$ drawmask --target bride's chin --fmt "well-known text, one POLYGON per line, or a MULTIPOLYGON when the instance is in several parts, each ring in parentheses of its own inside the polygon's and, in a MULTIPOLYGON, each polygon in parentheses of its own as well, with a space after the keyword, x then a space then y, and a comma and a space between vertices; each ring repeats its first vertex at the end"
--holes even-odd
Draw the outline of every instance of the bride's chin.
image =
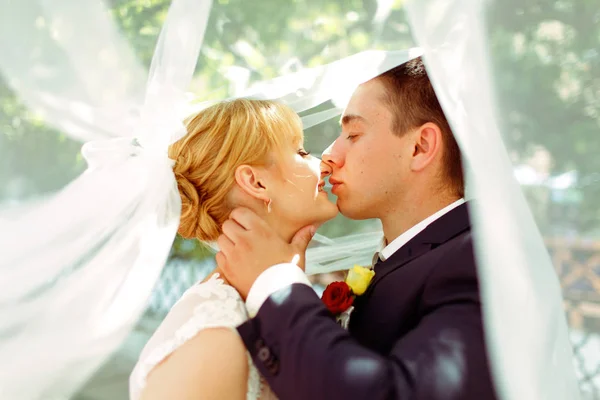
POLYGON ((336 217, 339 211, 336 204, 328 201, 327 210, 327 211, 323 213, 323 221, 320 223, 322 224, 336 217))
POLYGON ((317 230, 324 224, 334 218, 332 216, 331 218, 326 218, 320 219, 317 221, 310 224, 315 227, 316 231, 317 230))
POLYGON ((319 227, 328 221, 336 217, 339 212, 337 205, 333 202, 329 201, 329 199, 323 196, 324 197, 317 200, 320 200, 316 202, 313 209, 310 213, 309 222, 305 223, 305 226, 310 224, 319 227))

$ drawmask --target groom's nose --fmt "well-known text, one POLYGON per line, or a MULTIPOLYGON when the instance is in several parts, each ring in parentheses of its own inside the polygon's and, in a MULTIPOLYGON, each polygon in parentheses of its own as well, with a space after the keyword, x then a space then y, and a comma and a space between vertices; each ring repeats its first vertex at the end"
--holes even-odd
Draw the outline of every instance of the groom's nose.
POLYGON ((326 164, 331 168, 335 167, 340 168, 343 164, 343 158, 340 153, 338 147, 340 146, 336 146, 337 140, 336 140, 327 148, 326 148, 322 154, 322 162, 326 164))

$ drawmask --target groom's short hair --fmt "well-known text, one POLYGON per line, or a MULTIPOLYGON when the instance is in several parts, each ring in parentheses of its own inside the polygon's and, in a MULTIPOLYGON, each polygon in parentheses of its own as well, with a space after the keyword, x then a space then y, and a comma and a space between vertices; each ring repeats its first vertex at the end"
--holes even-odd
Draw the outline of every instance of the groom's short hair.
POLYGON ((437 98, 425 68, 422 58, 418 57, 388 71, 376 78, 383 82, 387 93, 385 100, 388 104, 394 116, 392 128, 399 136, 428 122, 436 124, 442 132, 445 152, 444 163, 446 167, 446 177, 450 182, 453 189, 462 197, 464 196, 464 180, 461 155, 459 147, 437 98))

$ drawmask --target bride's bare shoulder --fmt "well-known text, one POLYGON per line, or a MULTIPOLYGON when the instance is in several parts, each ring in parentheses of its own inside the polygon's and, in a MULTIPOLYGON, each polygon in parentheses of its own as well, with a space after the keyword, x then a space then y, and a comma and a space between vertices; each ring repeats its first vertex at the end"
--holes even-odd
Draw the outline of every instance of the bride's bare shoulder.
POLYGON ((223 398, 240 399, 245 398, 247 390, 248 366, 246 350, 238 334, 230 329, 222 328, 203 329, 181 346, 150 372, 141 399, 148 400, 170 398, 189 398, 218 399, 223 398))
POLYGON ((238 293, 221 279, 217 273, 190 287, 173 307, 145 347, 133 375, 143 394, 142 399, 177 398, 238 398, 237 394, 241 389, 242 399, 247 391, 248 359, 244 345, 235 328, 248 318, 244 303, 238 293), (221 387, 219 382, 241 382, 227 387, 221 387), (206 391, 214 392, 215 396, 211 397, 206 391), (196 388, 202 392, 195 393, 196 388))

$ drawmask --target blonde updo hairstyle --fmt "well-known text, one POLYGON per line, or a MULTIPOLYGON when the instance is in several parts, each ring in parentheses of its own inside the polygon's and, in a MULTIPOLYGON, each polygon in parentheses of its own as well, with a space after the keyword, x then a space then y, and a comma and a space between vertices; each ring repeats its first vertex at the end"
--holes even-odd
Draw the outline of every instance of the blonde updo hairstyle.
POLYGON ((285 105, 273 101, 237 99, 216 104, 201 111, 186 120, 187 134, 169 147, 169 157, 175 161, 174 171, 182 202, 181 219, 178 233, 185 238, 196 238, 203 241, 215 241, 221 233, 221 225, 228 217, 232 206, 228 201, 228 196, 235 183, 235 170, 241 165, 265 166, 274 161, 273 154, 283 147, 302 140, 302 127, 300 119, 294 111, 285 105))

